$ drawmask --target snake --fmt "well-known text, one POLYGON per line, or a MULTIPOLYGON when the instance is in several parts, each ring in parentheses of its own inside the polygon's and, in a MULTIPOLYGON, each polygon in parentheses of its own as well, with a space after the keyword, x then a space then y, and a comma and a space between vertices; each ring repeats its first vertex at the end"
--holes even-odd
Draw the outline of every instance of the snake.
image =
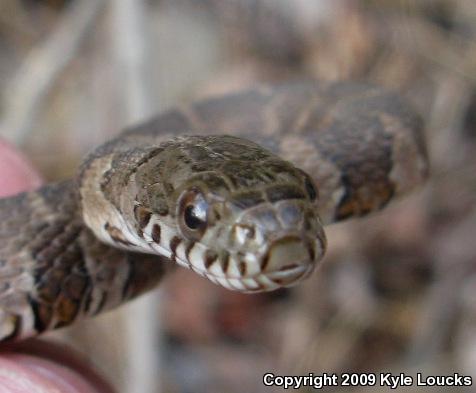
POLYGON ((183 266, 225 288, 246 293, 269 291, 294 285, 310 275, 325 254, 327 242, 323 227, 328 224, 378 211, 396 197, 409 192, 424 181, 428 174, 428 157, 425 145, 423 121, 410 104, 396 94, 377 86, 358 82, 319 82, 305 80, 258 86, 242 91, 199 100, 167 110, 151 120, 126 130, 87 155, 74 178, 44 185, 38 189, 0 200, 0 341, 24 339, 115 307, 153 288, 177 266, 183 266))

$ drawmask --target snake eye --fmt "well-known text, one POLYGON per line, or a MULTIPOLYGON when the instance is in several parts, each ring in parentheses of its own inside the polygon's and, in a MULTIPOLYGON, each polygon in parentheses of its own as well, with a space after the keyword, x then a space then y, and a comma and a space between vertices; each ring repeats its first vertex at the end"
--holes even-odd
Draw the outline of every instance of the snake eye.
POLYGON ((185 208, 184 217, 184 222, 190 229, 195 230, 199 229, 203 226, 206 225, 206 221, 207 217, 206 216, 207 212, 206 211, 206 207, 204 203, 199 203, 195 205, 189 205, 185 208))
POLYGON ((200 238, 203 234, 207 226, 208 220, 208 211, 209 205, 202 193, 196 188, 184 192, 180 197, 179 204, 179 224, 182 231, 186 236, 195 240, 200 238))

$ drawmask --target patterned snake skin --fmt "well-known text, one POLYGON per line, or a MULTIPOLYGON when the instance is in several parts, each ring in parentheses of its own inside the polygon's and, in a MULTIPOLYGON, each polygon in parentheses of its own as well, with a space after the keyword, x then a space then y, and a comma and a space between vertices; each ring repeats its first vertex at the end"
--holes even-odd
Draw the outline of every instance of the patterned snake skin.
POLYGON ((208 100, 167 112, 99 147, 85 159, 76 178, 0 201, 0 340, 19 339, 69 324, 81 316, 93 315, 116 306, 152 288, 173 267, 180 264, 227 288, 244 292, 264 291, 294 284, 311 273, 325 252, 326 240, 322 225, 382 209, 395 196, 407 192, 423 181, 427 174, 427 162, 420 118, 396 96, 373 86, 350 83, 319 84, 308 82, 266 87, 208 100))

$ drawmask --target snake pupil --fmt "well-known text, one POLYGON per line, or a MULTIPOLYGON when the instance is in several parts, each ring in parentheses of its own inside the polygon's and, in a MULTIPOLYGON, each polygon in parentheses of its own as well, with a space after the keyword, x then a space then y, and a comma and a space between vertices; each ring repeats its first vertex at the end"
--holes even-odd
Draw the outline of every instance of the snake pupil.
POLYGON ((200 204, 196 205, 190 205, 186 207, 184 214, 184 219, 185 223, 189 228, 194 230, 203 227, 206 223, 206 211, 202 210, 200 204))
POLYGON ((181 231, 184 236, 194 241, 199 240, 204 233, 207 227, 209 219, 209 209, 210 207, 202 192, 197 187, 192 187, 192 188, 183 192, 178 201, 178 215, 179 219, 178 223, 181 231))

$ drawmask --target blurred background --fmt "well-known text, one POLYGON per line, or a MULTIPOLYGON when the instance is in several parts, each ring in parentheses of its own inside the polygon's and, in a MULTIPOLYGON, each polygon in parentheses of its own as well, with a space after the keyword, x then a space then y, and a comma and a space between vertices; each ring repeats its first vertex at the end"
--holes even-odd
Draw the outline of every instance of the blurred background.
MULTIPOLYGON (((424 117, 432 168, 431 180, 414 194, 372 217, 328 227, 329 251, 319 271, 297 288, 254 296, 231 293, 183 269, 167 279, 156 292, 115 311, 48 335, 53 339, 67 341, 88 357, 122 392, 205 393, 274 392, 282 389, 263 386, 262 374, 298 375, 351 372, 385 372, 449 376, 456 372, 476 377, 476 2, 471 0, 196 0, 0 0, 0 135, 23 149, 48 181, 72 176, 83 154, 123 129, 173 105, 268 82, 308 77, 324 80, 367 80, 402 93, 424 117)), ((449 389, 433 387, 427 390, 435 392, 449 389)), ((355 388, 354 392, 365 392, 369 388, 355 388)), ((473 391, 456 387, 451 391, 473 391)))

